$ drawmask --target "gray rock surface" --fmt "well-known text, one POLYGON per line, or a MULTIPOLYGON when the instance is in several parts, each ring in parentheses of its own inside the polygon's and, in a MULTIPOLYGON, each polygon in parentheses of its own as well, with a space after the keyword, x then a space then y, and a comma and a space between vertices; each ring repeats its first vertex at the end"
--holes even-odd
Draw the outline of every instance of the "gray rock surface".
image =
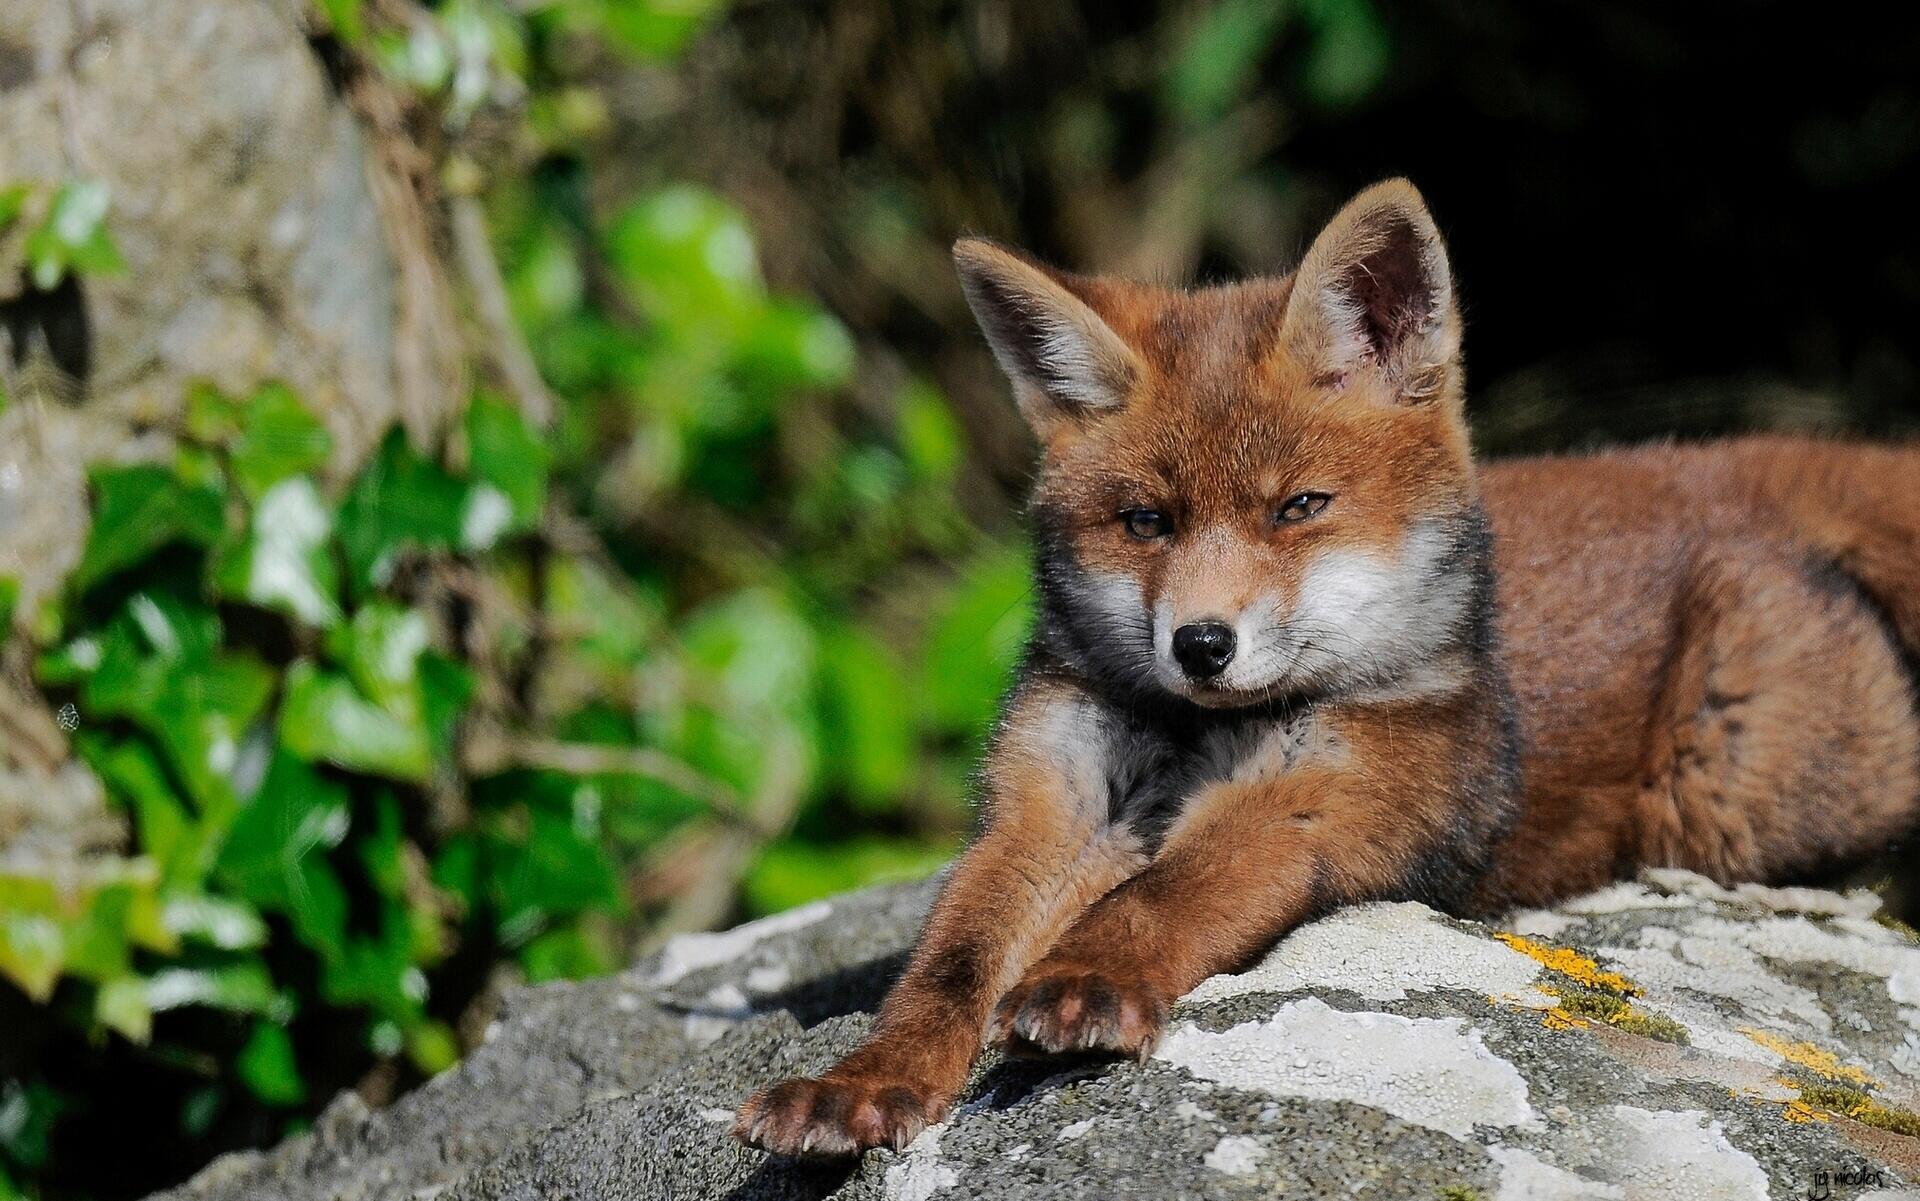
POLYGON ((983 1062, 957 1111, 903 1152, 873 1151, 855 1164, 809 1165, 770 1160, 729 1140, 730 1111, 753 1087, 786 1074, 821 1070, 858 1041, 931 893, 927 884, 862 892, 719 934, 683 936, 620 977, 532 990, 515 997, 483 1050, 380 1114, 342 1098, 312 1133, 268 1153, 228 1157, 166 1197, 188 1199, 815 1199, 1397 1197, 1537 1201, 1660 1198, 1920 1197, 1920 947, 1865 894, 1718 886, 1683 872, 1657 872, 1552 910, 1516 914, 1497 926, 1460 922, 1409 903, 1350 908, 1296 932, 1247 973, 1210 979, 1181 1003, 1159 1051, 1144 1065, 1095 1061, 983 1062))

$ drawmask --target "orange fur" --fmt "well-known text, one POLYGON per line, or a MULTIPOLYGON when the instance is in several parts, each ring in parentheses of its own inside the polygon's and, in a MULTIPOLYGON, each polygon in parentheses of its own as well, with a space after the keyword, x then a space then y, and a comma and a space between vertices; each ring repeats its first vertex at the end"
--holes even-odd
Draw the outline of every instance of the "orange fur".
POLYGON ((1239 966, 1315 912, 1369 898, 1413 898, 1465 913, 1550 902, 1648 864, 1688 867, 1722 880, 1796 878, 1877 851, 1920 813, 1920 726, 1911 667, 1920 646, 1920 449, 1774 438, 1474 466, 1464 419, 1459 323, 1444 247, 1416 191, 1395 180, 1364 192, 1323 231, 1293 276, 1186 292, 1061 273, 984 242, 955 249, 969 297, 1044 451, 1033 499, 1042 610, 1039 631, 984 768, 984 831, 955 867, 868 1044, 821 1078, 772 1085, 743 1104, 735 1132, 779 1153, 837 1155, 908 1140, 946 1111, 984 1037, 1020 1052, 1148 1052, 1174 1000, 1210 974, 1239 966), (1181 638, 1201 628, 1225 657, 1193 659, 1181 638))

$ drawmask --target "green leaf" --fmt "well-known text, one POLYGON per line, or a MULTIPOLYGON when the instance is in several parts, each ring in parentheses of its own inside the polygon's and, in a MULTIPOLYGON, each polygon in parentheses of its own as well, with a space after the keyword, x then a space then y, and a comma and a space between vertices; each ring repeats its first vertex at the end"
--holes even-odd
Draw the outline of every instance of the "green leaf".
POLYGON ((94 1001, 94 1017, 102 1026, 115 1031, 135 1044, 145 1044, 151 1037, 152 1009, 148 999, 148 979, 130 973, 102 983, 96 991, 94 1001))
POLYGON ((747 909, 756 915, 777 912, 823 897, 875 883, 922 878, 938 869, 959 850, 958 842, 920 842, 873 837, 864 837, 823 846, 789 838, 767 845, 742 882, 747 909))
POLYGON ((366 697, 408 720, 419 720, 419 664, 429 644, 430 631, 424 614, 386 601, 375 601, 356 611, 350 624, 332 633, 326 642, 330 656, 345 667, 354 682, 366 697))
POLYGON ((210 547, 220 536, 224 526, 223 499, 216 490, 185 484, 166 468, 149 464, 95 468, 92 479, 96 498, 93 524, 80 563, 74 574, 74 585, 82 591, 110 574, 137 564, 161 548, 179 542, 210 547))
POLYGON ((498 491, 509 503, 512 519, 510 528, 517 531, 532 529, 539 523, 545 507, 549 456, 546 442, 527 425, 517 408, 485 393, 475 396, 465 416, 472 476, 498 491))
POLYGON ((325 671, 302 659, 291 666, 287 674, 279 730, 281 744, 300 758, 405 781, 425 782, 431 772, 432 754, 424 723, 418 717, 410 724, 362 695, 348 676, 325 671))
POLYGON ((166 898, 163 903, 162 920, 169 931, 183 939, 223 950, 255 950, 265 945, 269 936, 266 926, 255 909, 241 901, 204 893, 179 893, 166 898))
POLYGON ((851 378, 856 364, 856 350, 850 335, 839 321, 813 304, 784 300, 770 302, 758 318, 746 328, 738 350, 739 366, 762 388, 778 391, 801 387, 837 387, 851 378))
POLYGON ((857 807, 869 812, 882 812, 892 807, 911 782, 917 758, 917 728, 913 706, 906 702, 913 690, 896 655, 878 639, 864 631, 849 628, 832 636, 822 656, 825 689, 824 742, 836 751, 829 759, 857 807))
POLYGON ((175 792, 159 759, 150 746, 136 735, 111 741, 84 738, 78 746, 110 792, 133 810, 140 849, 159 864, 163 880, 177 884, 198 884, 207 867, 207 840, 192 814, 175 792))
POLYGON ((259 499, 242 539, 223 545, 210 574, 215 593, 287 614, 311 626, 326 630, 337 624, 341 616, 337 598, 340 581, 328 540, 334 520, 311 479, 299 475, 274 484, 259 499))
POLYGON ((259 389, 244 408, 240 428, 229 449, 235 478, 246 497, 257 500, 275 486, 289 478, 318 471, 331 454, 332 440, 325 427, 289 387, 274 382, 259 389))
POLYGON ((61 874, 60 879, 21 868, 0 870, 0 974, 14 980, 31 999, 45 1002, 63 973, 102 983, 127 974, 135 947, 171 952, 175 942, 160 921, 156 890, 160 875, 151 860, 100 857, 61 874))
POLYGON ((704 327, 721 335, 741 329, 741 323, 757 313, 765 293, 751 232, 739 211, 714 194, 691 186, 672 186, 632 204, 612 222, 607 237, 607 256, 633 299, 651 315, 666 323, 704 327))
POLYGON ((42 1003, 49 1000, 66 961, 66 934, 61 924, 48 914, 12 911, 0 907, 0 974, 14 981, 31 1000, 42 1003))
POLYGON ((397 429, 386 438, 372 462, 362 471, 341 508, 337 529, 348 560, 350 581, 357 595, 390 582, 398 555, 411 550, 450 549, 461 545, 469 501, 469 486, 413 452, 397 429))
POLYGON ((365 29, 362 16, 363 0, 317 0, 318 7, 335 36, 346 46, 359 46, 365 40, 365 29))
POLYGON ((518 773, 497 782, 512 799, 506 808, 483 812, 474 850, 436 865, 436 877, 457 887, 459 875, 469 873, 473 887, 494 915, 498 937, 510 946, 521 946, 559 921, 589 910, 611 910, 619 905, 618 881, 602 840, 601 791, 592 784, 545 773, 518 773))
POLYGON ((99 642, 97 667, 84 678, 83 708, 92 715, 127 717, 145 730, 161 747, 207 821, 224 822, 238 802, 232 785, 242 737, 265 705, 274 685, 273 671, 249 656, 214 651, 222 635, 216 615, 165 591, 132 595, 99 642))
POLYGON ((346 789, 288 753, 275 754, 257 795, 237 814, 213 871, 225 888, 262 909, 287 915, 296 937, 326 961, 338 960, 345 952, 347 904, 345 889, 325 856, 348 836, 352 821, 346 789))
POLYGON ((913 477, 918 481, 945 484, 953 479, 966 452, 962 431, 945 400, 934 386, 923 380, 915 380, 902 392, 897 420, 897 443, 913 477))
POLYGON ((151 1010, 158 1012, 188 1006, 201 1006, 230 1012, 268 1015, 282 1012, 287 1007, 276 990, 264 965, 256 959, 201 967, 166 967, 156 972, 146 980, 146 997, 151 1010))
POLYGON ((617 49, 643 60, 658 61, 674 58, 724 8, 725 0, 577 0, 568 7, 575 19, 597 30, 617 49))
POLYGON ((1391 43, 1371 0, 1312 0, 1303 7, 1303 14, 1314 28, 1315 36, 1305 69, 1305 81, 1310 94, 1323 105, 1346 106, 1365 98, 1385 75, 1391 56, 1391 43))
POLYGON ((405 1028, 421 1020, 429 986, 413 957, 414 934, 405 906, 389 898, 381 898, 375 907, 374 931, 370 936, 349 938, 343 955, 322 976, 322 994, 330 1004, 343 1006, 364 1005, 405 1028))
POLYGON ((30 1168, 36 1168, 46 1163, 50 1155, 53 1132, 60 1114, 71 1106, 71 1102, 58 1091, 39 1081, 28 1082, 15 1078, 0 1080, 0 1158, 30 1168))
POLYGON ((31 194, 31 186, 24 184, 15 184, 0 188, 0 235, 5 234, 20 217, 31 194))
POLYGON ((817 648, 813 630, 787 597, 771 590, 753 588, 703 608, 690 619, 681 635, 685 664, 703 701, 675 711, 656 729, 663 746, 698 769, 731 784, 744 795, 752 795, 766 783, 768 772, 782 773, 776 786, 804 791, 811 779, 817 739, 812 701, 816 692, 817 648))
POLYGON ((245 402, 229 395, 210 383, 200 382, 190 386, 186 398, 183 422, 187 436, 207 445, 225 445, 238 435, 246 408, 245 402))
POLYGON ((94 275, 123 273, 126 267, 105 226, 111 200, 106 186, 98 181, 76 180, 62 185, 56 193, 46 221, 27 236, 25 251, 34 286, 44 291, 57 287, 69 272, 94 275))
POLYGON ((523 948, 519 958, 530 984, 562 979, 582 979, 602 975, 619 968, 621 959, 618 949, 602 929, 573 924, 543 933, 523 948))
POLYGON ((1012 547, 997 547, 971 565, 930 625, 921 671, 921 699, 929 719, 944 728, 969 735, 982 735, 990 724, 1011 677, 1032 621, 1032 594, 1030 572, 1025 556, 1012 547))
POLYGON ((1177 116, 1190 125, 1203 125, 1219 120, 1257 77, 1260 63, 1284 26, 1292 0, 1225 0, 1204 9, 1176 53, 1164 85, 1167 104, 1177 116))
POLYGON ((299 1070, 292 1041, 284 1027, 272 1022, 262 1021, 255 1024, 254 1031, 235 1059, 235 1072, 256 1098, 268 1105, 282 1107, 298 1105, 306 1099, 307 1093, 305 1082, 299 1070))
MULTIPOLYGON (((353 686, 352 697, 334 690, 327 703, 345 706, 338 712, 356 722, 375 742, 359 748, 359 766, 400 779, 419 779, 426 768, 415 766, 422 747, 428 759, 451 756, 453 729, 472 689, 471 675, 461 666, 428 651, 428 628, 424 614, 385 602, 372 602, 357 611, 349 624, 335 629, 326 640, 329 656, 344 667, 353 686)), ((341 755, 355 756, 355 747, 338 745, 337 731, 301 729, 289 745, 305 754, 348 765, 341 755)), ((290 678, 288 705, 294 705, 290 678)), ((302 704, 317 697, 302 696, 302 704)))
POLYGON ((428 1021, 417 1024, 406 1032, 406 1052, 410 1061, 425 1075, 435 1075, 454 1065, 460 1058, 459 1040, 451 1028, 443 1022, 428 1021))

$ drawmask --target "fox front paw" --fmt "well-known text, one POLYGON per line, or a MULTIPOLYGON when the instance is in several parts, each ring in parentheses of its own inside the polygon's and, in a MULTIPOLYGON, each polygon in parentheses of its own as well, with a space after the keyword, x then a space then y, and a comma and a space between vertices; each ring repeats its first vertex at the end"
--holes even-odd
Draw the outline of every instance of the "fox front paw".
POLYGON ((830 1077, 815 1079, 792 1079, 764 1088, 741 1105, 731 1131, 741 1141, 771 1153, 793 1157, 830 1158, 855 1156, 870 1148, 884 1146, 900 1150, 944 1114, 945 1104, 916 1087, 898 1082, 837 1079, 830 1077))
POLYGON ((1171 1007, 1156 990, 1142 982, 1121 980, 1097 971, 1062 967, 1036 971, 1007 994, 998 1005, 991 1028, 991 1039, 1017 1053, 1109 1052, 1142 1060, 1154 1049, 1171 1007))

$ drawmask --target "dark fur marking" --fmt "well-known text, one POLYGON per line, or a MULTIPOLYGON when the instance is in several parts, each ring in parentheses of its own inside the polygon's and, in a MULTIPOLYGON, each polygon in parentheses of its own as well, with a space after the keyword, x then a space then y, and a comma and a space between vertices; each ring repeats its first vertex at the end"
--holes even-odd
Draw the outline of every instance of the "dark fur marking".
POLYGON ((964 996, 977 991, 984 981, 979 952, 974 946, 962 944, 940 952, 929 960, 926 969, 926 978, 933 987, 949 995, 964 996))

